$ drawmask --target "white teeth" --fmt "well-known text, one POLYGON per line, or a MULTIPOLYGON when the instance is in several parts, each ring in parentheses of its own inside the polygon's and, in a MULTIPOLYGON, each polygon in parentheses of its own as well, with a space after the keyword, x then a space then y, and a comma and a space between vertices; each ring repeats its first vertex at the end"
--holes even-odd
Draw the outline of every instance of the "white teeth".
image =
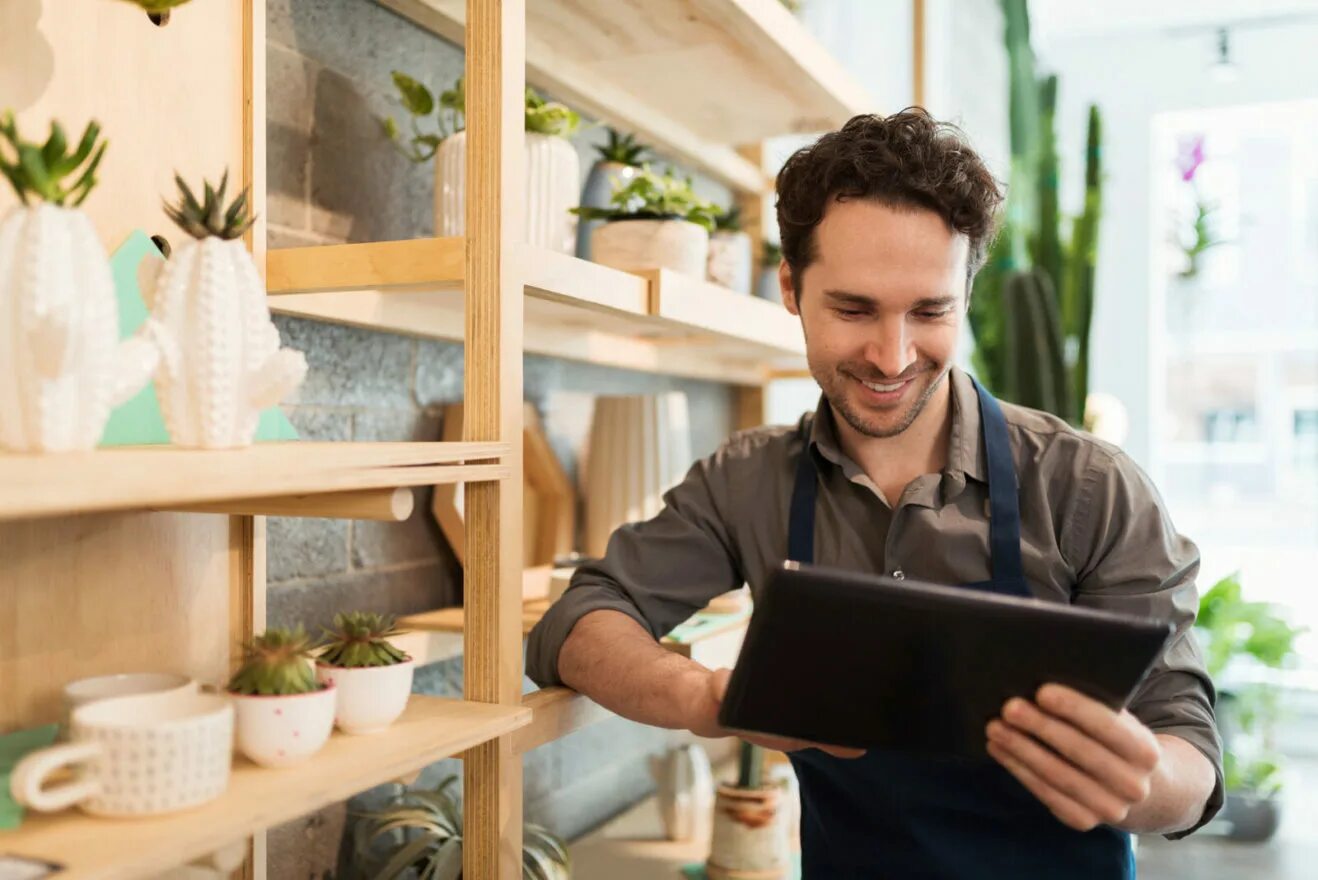
POLYGON ((901 388, 904 382, 889 385, 885 385, 868 382, 862 380, 862 384, 866 385, 866 387, 874 391, 882 393, 895 391, 901 388))

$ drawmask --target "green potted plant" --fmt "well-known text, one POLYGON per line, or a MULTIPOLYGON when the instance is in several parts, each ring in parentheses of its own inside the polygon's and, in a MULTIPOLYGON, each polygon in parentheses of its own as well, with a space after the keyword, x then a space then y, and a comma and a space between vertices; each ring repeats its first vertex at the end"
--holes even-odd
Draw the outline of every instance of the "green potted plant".
POLYGON ((1241 673, 1246 666, 1273 670, 1284 667, 1294 655, 1294 641, 1304 630, 1290 626, 1271 604, 1244 600, 1238 573, 1219 580, 1201 599, 1196 625, 1205 651, 1207 669, 1219 689, 1218 715, 1224 742, 1224 766, 1227 797, 1223 817, 1232 825, 1231 838, 1257 842, 1271 838, 1280 822, 1279 795, 1282 789, 1282 760, 1275 747, 1275 729, 1281 709, 1276 685, 1266 681, 1246 681, 1241 673))
POLYGON ((751 293, 752 251, 750 236, 742 230, 739 207, 733 207, 715 216, 715 230, 710 234, 709 254, 707 260, 707 279, 714 283, 738 293, 747 294, 751 293))
POLYGON ((169 22, 171 12, 174 8, 190 2, 190 0, 125 0, 139 7, 145 11, 152 22, 158 26, 163 26, 169 22))
MULTIPOLYGON (((433 790, 413 790, 401 785, 386 805, 377 810, 354 814, 353 851, 357 876, 379 880, 415 876, 429 880, 458 880, 462 875, 463 826, 461 808, 450 791, 458 777, 449 775, 433 790)), ((568 880, 570 860, 565 844, 547 829, 527 823, 523 829, 523 880, 568 880)))
MULTIPOLYGON (((528 86, 525 93, 525 142, 527 209, 526 239, 531 245, 571 254, 576 248, 576 219, 569 210, 577 200, 580 175, 578 154, 568 139, 580 127, 580 115, 561 103, 547 101, 528 86)), ((436 159, 435 200, 436 235, 442 236, 462 236, 465 228, 465 77, 460 77, 436 98, 426 86, 404 73, 393 71, 393 79, 402 106, 409 115, 410 135, 404 136, 391 116, 382 120, 383 131, 415 163, 436 159), (421 124, 434 114, 435 130, 425 131, 421 124)))
POLYGON ((762 244, 755 294, 760 298, 774 302, 781 302, 781 291, 779 281, 779 268, 783 258, 781 247, 778 243, 766 240, 762 244))
POLYGON ((271 767, 291 766, 308 758, 324 745, 331 733, 335 717, 336 695, 334 687, 318 682, 313 667, 313 641, 300 626, 295 629, 270 628, 244 645, 242 664, 226 687, 235 704, 237 748, 248 758, 261 765, 271 767))
MULTIPOLYGON (((629 182, 644 164, 649 147, 636 141, 634 135, 621 133, 609 127, 607 143, 594 147, 600 156, 592 166, 581 194, 580 206, 603 208, 608 206, 615 184, 629 182)), ((590 239, 594 229, 603 221, 585 220, 579 223, 576 255, 583 259, 591 260, 590 239)))
POLYGON ((751 876, 765 880, 785 878, 789 869, 787 787, 765 777, 764 749, 744 740, 740 745, 737 784, 717 786, 710 852, 705 868, 711 880, 751 876))
POLYGON ((370 733, 385 729, 399 717, 406 707, 413 680, 414 660, 389 642, 404 632, 396 627, 394 616, 365 612, 341 612, 335 616, 332 627, 326 630, 326 647, 317 659, 316 676, 323 684, 337 688, 336 722, 340 730, 350 734, 370 733))
POLYGON ((718 208, 695 194, 690 178, 678 179, 670 170, 661 175, 646 165, 629 181, 617 184, 608 206, 601 208, 581 206, 572 210, 584 219, 605 221, 593 232, 591 248, 594 262, 626 271, 643 271, 665 268, 703 279, 706 271, 710 232, 714 229, 718 208))
POLYGON ((99 441, 112 409, 132 397, 147 383, 159 360, 158 349, 145 333, 120 342, 116 293, 108 259, 92 223, 80 207, 97 183, 96 173, 106 148, 97 123, 90 121, 76 146, 68 143, 63 126, 53 120, 45 144, 23 140, 13 112, 0 113, 0 172, 13 188, 20 202, 0 220, 0 338, 12 341, 0 346, 0 447, 15 452, 66 452, 92 449, 99 441))

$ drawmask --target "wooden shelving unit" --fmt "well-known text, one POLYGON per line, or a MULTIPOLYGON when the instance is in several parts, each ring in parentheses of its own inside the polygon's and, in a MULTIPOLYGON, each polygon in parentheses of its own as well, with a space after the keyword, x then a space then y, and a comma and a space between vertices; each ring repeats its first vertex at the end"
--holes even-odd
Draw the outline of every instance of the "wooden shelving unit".
POLYGON ((356 737, 336 733, 314 759, 294 767, 275 771, 260 768, 243 759, 236 759, 228 789, 221 798, 196 809, 152 818, 103 820, 75 812, 29 817, 18 832, 0 836, 0 853, 45 860, 64 867, 59 880, 118 880, 149 875, 206 855, 218 847, 344 799, 373 785, 412 773, 433 762, 526 727, 532 710, 414 695, 404 715, 384 732, 356 737))
MULTIPOLYGON (((382 735, 336 738, 299 768, 269 772, 238 760, 230 788, 220 800, 194 811, 142 821, 94 819, 75 812, 27 817, 18 833, 0 832, 0 850, 68 864, 58 878, 140 878, 251 835, 245 880, 265 880, 263 829, 454 754, 465 760, 464 875, 469 880, 514 880, 521 875, 521 754, 608 715, 591 701, 559 688, 522 696, 522 640, 530 615, 522 605, 522 356, 526 352, 734 384, 740 428, 761 422, 766 381, 805 364, 799 329, 778 306, 666 272, 628 274, 524 245, 523 97, 527 81, 730 185, 754 234, 770 184, 756 145, 770 135, 830 128, 871 107, 867 96, 775 0, 376 0, 467 49, 467 236, 266 252, 260 219, 248 237, 277 311, 376 329, 465 342, 464 423, 461 441, 400 444, 272 444, 219 453, 146 446, 61 456, 0 456, 0 731, 50 722, 59 716, 59 688, 72 678, 163 665, 211 683, 228 677, 238 642, 265 627, 265 514, 399 519, 411 510, 409 486, 464 483, 466 608, 459 611, 465 658, 464 702, 415 697, 403 719, 382 735)), ((100 173, 106 182, 86 205, 101 238, 111 248, 134 229, 168 230, 159 202, 175 168, 189 181, 228 166, 250 188, 257 218, 265 216, 265 1, 187 4, 163 28, 151 25, 134 4, 91 2, 64 16, 64 0, 37 0, 38 17, 24 4, 0 4, 0 30, 18 34, 15 45, 49 46, 54 65, 17 62, 19 93, 36 96, 18 116, 24 130, 44 130, 50 119, 99 120, 113 143, 100 173)), ((441 657, 457 633, 427 630, 408 637, 419 656, 441 657)), ((734 651, 739 632, 731 627, 700 641, 734 651)))

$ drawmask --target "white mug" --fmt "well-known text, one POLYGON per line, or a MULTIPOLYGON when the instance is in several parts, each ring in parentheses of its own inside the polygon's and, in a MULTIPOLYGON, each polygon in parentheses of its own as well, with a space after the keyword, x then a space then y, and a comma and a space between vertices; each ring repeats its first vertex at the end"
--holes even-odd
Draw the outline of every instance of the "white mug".
POLYGON ((15 800, 37 811, 58 811, 76 804, 88 814, 107 816, 138 816, 164 813, 199 805, 221 795, 228 784, 233 742, 233 707, 224 696, 185 690, 99 700, 79 707, 72 714, 70 743, 39 750, 24 757, 13 771, 10 790, 15 800), (74 780, 45 790, 43 786, 57 771, 67 767, 79 768, 74 780))
POLYGON ((63 692, 66 711, 71 712, 80 706, 97 700, 142 694, 198 690, 198 684, 194 679, 182 674, 158 672, 143 672, 106 675, 75 680, 65 685, 63 692))

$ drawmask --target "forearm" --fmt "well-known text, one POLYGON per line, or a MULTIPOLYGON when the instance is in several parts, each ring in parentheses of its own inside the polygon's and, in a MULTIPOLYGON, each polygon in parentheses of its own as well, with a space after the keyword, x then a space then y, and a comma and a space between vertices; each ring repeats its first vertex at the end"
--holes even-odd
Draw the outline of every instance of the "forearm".
POLYGON ((1120 826, 1124 830, 1141 833, 1170 833, 1191 827, 1199 820, 1216 781, 1215 772, 1211 763, 1198 749, 1179 737, 1168 734, 1156 734, 1163 755, 1150 781, 1150 791, 1148 797, 1132 809, 1120 826))
POLYGON ((643 724, 672 729, 688 729, 694 719, 708 714, 692 704, 707 692, 708 669, 695 662, 665 649, 635 620, 623 613, 610 610, 598 610, 585 615, 576 624, 563 644, 558 657, 558 673, 563 682, 614 713, 643 724))

